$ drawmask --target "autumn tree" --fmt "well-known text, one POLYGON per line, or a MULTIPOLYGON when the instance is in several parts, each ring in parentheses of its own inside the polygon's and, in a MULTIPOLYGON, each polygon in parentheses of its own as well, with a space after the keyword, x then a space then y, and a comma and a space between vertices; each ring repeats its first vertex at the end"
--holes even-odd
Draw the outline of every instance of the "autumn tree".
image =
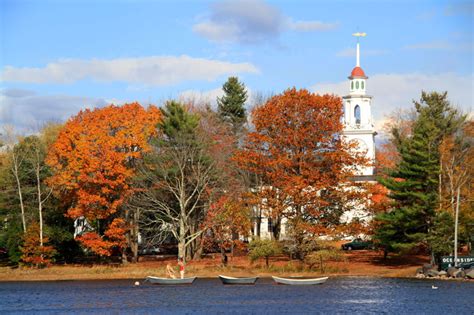
POLYGON ((65 125, 48 153, 47 162, 54 172, 47 182, 53 187, 63 201, 69 205, 66 215, 74 219, 84 217, 94 226, 94 230, 81 234, 77 238, 83 246, 102 256, 110 256, 114 247, 122 251, 126 244, 126 234, 129 229, 126 214, 121 207, 133 192, 129 182, 134 174, 137 161, 141 159, 143 154, 150 150, 148 143, 149 138, 156 133, 155 124, 159 122, 161 116, 159 110, 154 105, 145 110, 138 102, 119 106, 112 105, 92 110, 86 109, 70 119, 65 125))
POLYGON ((224 266, 227 265, 228 260, 226 251, 231 250, 236 246, 242 245, 240 241, 233 236, 236 234, 243 237, 248 237, 251 227, 251 223, 250 212, 243 199, 234 198, 227 195, 223 195, 217 200, 209 206, 203 226, 205 230, 204 242, 212 249, 213 245, 216 244, 221 254, 221 262, 224 266))
MULTIPOLYGON (((442 211, 446 212, 444 216, 450 215, 454 220, 454 224, 449 227, 439 227, 445 230, 451 228, 454 230, 454 248, 455 256, 457 256, 458 240, 458 235, 463 242, 468 243, 474 223, 473 192, 473 180, 474 148, 473 144, 474 134, 474 121, 467 121, 454 132, 450 135, 445 136, 440 146, 440 152, 441 178, 443 183, 440 198, 440 202, 442 206, 442 211)), ((438 242, 437 238, 431 237, 433 241, 438 242)), ((446 251, 444 255, 451 251, 446 251)))
POLYGON ((170 235, 178 241, 178 255, 188 260, 191 256, 190 245, 203 231, 200 225, 204 217, 204 213, 215 178, 214 174, 214 163, 208 154, 208 138, 204 137, 199 126, 199 116, 190 112, 184 105, 170 100, 162 110, 163 120, 158 126, 160 133, 152 142, 152 151, 147 153, 135 180, 135 185, 139 191, 130 204, 142 210, 141 226, 144 234, 150 236, 154 243, 161 242, 170 235))
POLYGON ((244 105, 248 97, 246 89, 244 84, 240 82, 237 77, 229 77, 225 84, 224 84, 222 88, 224 92, 224 96, 217 98, 218 109, 218 113, 222 120, 231 123, 235 131, 240 130, 245 123, 247 118, 245 109, 244 105))
POLYGON ((48 267, 52 262, 53 257, 56 252, 53 246, 48 244, 49 240, 48 237, 43 237, 38 223, 34 222, 28 226, 27 232, 23 236, 23 242, 21 248, 20 247, 22 253, 21 260, 24 265, 40 268, 48 267))
MULTIPOLYGON (((247 197, 248 187, 246 177, 238 167, 232 158, 238 146, 238 140, 242 135, 243 128, 238 133, 233 126, 222 120, 218 113, 217 113, 208 106, 202 107, 193 108, 194 112, 199 115, 200 121, 199 128, 207 140, 208 144, 207 148, 208 154, 214 165, 214 186, 210 194, 209 205, 206 212, 204 225, 207 229, 213 220, 208 217, 216 216, 220 220, 221 226, 212 233, 208 233, 204 234, 201 240, 199 236, 197 241, 202 241, 206 244, 212 243, 217 244, 222 244, 233 253, 237 245, 241 245, 240 237, 245 237, 251 229, 250 222, 246 220, 250 218, 250 209, 247 197)), ((199 255, 199 248, 195 255, 199 255)))
POLYGON ((255 131, 249 133, 241 149, 235 157, 241 168, 260 175, 263 179, 264 185, 274 191, 273 196, 265 195, 265 202, 279 205, 268 210, 280 213, 269 213, 268 216, 283 215, 288 218, 291 229, 290 231, 297 244, 303 244, 305 238, 311 237, 324 233, 331 233, 341 223, 340 218, 345 211, 356 207, 360 191, 352 188, 357 184, 350 180, 359 165, 366 163, 361 153, 356 152, 355 144, 344 142, 341 136, 343 128, 341 118, 343 109, 341 99, 330 95, 317 95, 304 90, 297 90, 293 88, 273 97, 265 104, 254 109, 251 113, 255 131))

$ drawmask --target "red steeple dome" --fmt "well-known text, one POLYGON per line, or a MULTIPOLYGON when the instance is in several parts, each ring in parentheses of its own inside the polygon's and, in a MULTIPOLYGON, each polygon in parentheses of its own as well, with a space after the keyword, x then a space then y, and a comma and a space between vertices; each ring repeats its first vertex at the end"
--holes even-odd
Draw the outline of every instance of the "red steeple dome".
POLYGON ((362 68, 357 66, 352 70, 350 78, 359 77, 366 78, 366 76, 362 68))

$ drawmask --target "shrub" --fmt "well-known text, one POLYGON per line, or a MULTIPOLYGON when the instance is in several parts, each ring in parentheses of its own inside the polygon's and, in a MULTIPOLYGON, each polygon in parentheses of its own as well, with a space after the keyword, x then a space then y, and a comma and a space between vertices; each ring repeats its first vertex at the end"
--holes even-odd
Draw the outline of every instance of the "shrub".
POLYGON ((340 250, 334 249, 323 249, 316 251, 310 253, 310 254, 306 255, 304 261, 308 266, 311 269, 316 265, 318 264, 321 271, 322 272, 324 272, 324 262, 329 260, 342 261, 344 260, 344 257, 340 250))
POLYGON ((269 257, 277 255, 281 253, 281 248, 278 242, 271 240, 264 240, 256 239, 249 244, 249 256, 252 262, 256 261, 260 258, 265 258, 266 266, 268 269, 269 265, 269 257))

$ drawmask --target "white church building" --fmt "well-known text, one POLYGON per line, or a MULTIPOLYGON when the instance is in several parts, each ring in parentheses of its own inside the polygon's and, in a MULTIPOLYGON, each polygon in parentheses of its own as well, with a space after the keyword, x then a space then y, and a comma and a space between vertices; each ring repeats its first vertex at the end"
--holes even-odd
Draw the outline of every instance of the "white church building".
MULTIPOLYGON (((372 96, 367 94, 367 83, 368 79, 360 64, 360 48, 359 37, 365 36, 365 33, 355 33, 354 36, 358 37, 356 49, 356 64, 350 74, 348 84, 348 94, 342 97, 344 113, 343 120, 344 125, 343 138, 346 141, 356 141, 358 145, 358 150, 366 153, 366 158, 371 161, 370 166, 359 167, 353 180, 359 182, 375 182, 375 137, 377 134, 374 127, 374 122, 371 109, 372 105, 372 96)), ((266 239, 272 238, 273 221, 262 213, 260 228, 260 237, 266 239)), ((366 217, 367 215, 363 208, 355 207, 355 209, 343 214, 341 221, 346 222, 350 221, 355 217, 366 217)), ((286 218, 282 218, 280 229, 280 239, 285 239, 287 234, 287 229, 286 218)), ((254 236, 258 230, 256 222, 254 225, 254 236)))

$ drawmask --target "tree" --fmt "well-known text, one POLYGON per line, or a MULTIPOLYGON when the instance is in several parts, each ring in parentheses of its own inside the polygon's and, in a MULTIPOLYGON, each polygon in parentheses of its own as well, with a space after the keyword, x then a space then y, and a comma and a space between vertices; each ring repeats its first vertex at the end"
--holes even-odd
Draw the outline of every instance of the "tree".
POLYGON ((5 167, 9 168, 11 172, 3 173, 1 180, 2 184, 5 188, 0 208, 5 209, 5 234, 6 238, 4 242, 8 245, 11 260, 17 263, 19 256, 19 248, 25 238, 19 234, 18 228, 20 221, 23 228, 27 226, 27 232, 30 233, 29 239, 31 239, 32 230, 28 228, 32 224, 36 225, 38 234, 36 238, 38 241, 38 246, 43 247, 47 232, 45 213, 45 209, 54 207, 56 202, 47 202, 50 198, 51 194, 51 190, 44 184, 45 178, 49 176, 49 170, 44 161, 48 144, 52 142, 56 136, 60 125, 49 123, 38 134, 25 137, 19 138, 17 143, 8 140, 9 148, 6 154, 7 158, 5 167), (15 196, 11 193, 14 187, 19 193, 15 196), (21 209, 20 216, 16 214, 21 209))
MULTIPOLYGON (((469 233, 469 227, 474 221, 472 200, 473 196, 472 186, 473 182, 473 171, 471 166, 474 162, 474 151, 473 147, 474 131, 474 121, 468 121, 460 126, 457 131, 450 135, 445 136, 440 146, 441 174, 440 178, 443 182, 440 198, 440 202, 442 209, 448 210, 454 217, 454 255, 457 259, 458 239, 458 233, 460 210, 467 214, 472 214, 461 216, 465 219, 461 223, 461 229, 469 233)), ((445 229, 448 227, 441 227, 440 228, 445 229)), ((466 236, 467 240, 469 240, 469 236, 466 236)))
POLYGON ((212 247, 213 243, 217 245, 221 254, 221 261, 224 266, 227 265, 227 258, 226 251, 231 249, 236 245, 241 245, 241 242, 237 239, 233 237, 236 234, 243 237, 247 237, 251 228, 250 213, 249 209, 242 202, 243 200, 234 199, 228 196, 221 196, 217 201, 211 204, 207 213, 206 214, 206 218, 203 224, 205 228, 205 241, 212 247))
POLYGON ((82 245, 100 255, 107 256, 111 255, 113 247, 122 251, 126 244, 127 223, 124 219, 125 215, 121 212, 123 203, 132 195, 133 191, 130 182, 135 172, 135 166, 145 152, 150 150, 148 143, 149 138, 156 133, 155 125, 161 118, 159 110, 152 105, 146 110, 136 102, 118 107, 113 105, 98 109, 81 111, 67 122, 49 151, 46 163, 53 169, 53 174, 48 180, 49 185, 55 188, 60 198, 69 205, 67 216, 74 219, 84 217, 95 226, 95 231, 85 233, 77 237, 82 245))
POLYGON ((385 256, 388 251, 405 252, 418 245, 425 244, 428 233, 432 227, 436 209, 439 203, 439 186, 440 160, 439 147, 444 136, 453 132, 464 119, 450 104, 445 93, 440 94, 435 92, 429 93, 422 92, 421 100, 415 103, 416 115, 410 136, 406 136, 395 127, 392 132, 401 159, 395 170, 386 178, 381 178, 380 182, 390 190, 389 196, 393 202, 391 211, 383 213, 376 217, 378 228, 374 236, 386 249, 385 256))
POLYGON ((434 256, 438 257, 452 253, 453 249, 454 237, 454 223, 453 216, 449 212, 445 211, 440 211, 435 214, 433 222, 432 232, 427 236, 427 241, 431 249, 434 256))
POLYGON ((218 109, 218 113, 222 120, 229 122, 233 125, 234 130, 241 130, 243 125, 246 121, 246 111, 244 105, 247 99, 247 92, 243 83, 240 83, 237 77, 229 77, 227 81, 223 86, 224 96, 217 98, 218 109))
POLYGON ((340 223, 340 218, 343 212, 356 206, 361 190, 353 189, 356 184, 350 180, 358 165, 363 165, 367 162, 355 148, 355 144, 344 142, 341 136, 343 128, 341 121, 342 105, 340 98, 329 95, 322 96, 313 94, 305 90, 297 90, 293 88, 271 98, 265 105, 255 108, 252 113, 252 121, 256 130, 248 134, 241 148, 237 153, 235 158, 241 168, 256 174, 262 178, 263 186, 254 191, 260 196, 260 202, 267 206, 267 217, 286 216, 289 220, 292 234, 298 244, 302 244, 305 238, 325 233, 331 233, 340 223))
POLYGON ((257 239, 250 242, 249 247, 249 256, 252 262, 256 261, 260 258, 265 258, 266 267, 269 268, 269 257, 277 255, 281 253, 281 248, 278 242, 273 240, 263 240, 257 239))
POLYGON ((56 252, 53 247, 54 246, 47 245, 48 241, 49 241, 47 237, 42 237, 40 225, 35 222, 28 226, 27 234, 26 232, 23 237, 24 239, 21 248, 22 255, 20 260, 25 264, 29 266, 33 266, 39 268, 43 268, 49 266, 52 261, 52 258, 56 252))
POLYGON ((139 191, 130 204, 142 210, 141 226, 145 234, 153 236, 154 242, 164 241, 170 233, 178 242, 178 255, 184 259, 188 258, 190 244, 204 231, 200 226, 204 217, 204 213, 213 185, 215 178, 213 174, 215 164, 208 154, 209 143, 208 138, 204 137, 199 127, 199 116, 190 112, 180 103, 169 101, 163 110, 163 120, 158 126, 160 133, 152 142, 152 151, 147 154, 140 168, 140 172, 135 180, 135 185, 139 191))
POLYGON ((26 233, 27 228, 25 214, 25 208, 23 198, 23 194, 21 182, 20 177, 20 170, 23 160, 23 155, 16 148, 15 150, 15 145, 18 140, 18 136, 16 136, 14 131, 13 126, 8 126, 4 128, 6 133, 5 137, 6 139, 5 144, 7 148, 7 152, 10 162, 11 171, 15 179, 16 188, 18 195, 18 200, 20 208, 21 213, 21 217, 23 232, 26 233))

